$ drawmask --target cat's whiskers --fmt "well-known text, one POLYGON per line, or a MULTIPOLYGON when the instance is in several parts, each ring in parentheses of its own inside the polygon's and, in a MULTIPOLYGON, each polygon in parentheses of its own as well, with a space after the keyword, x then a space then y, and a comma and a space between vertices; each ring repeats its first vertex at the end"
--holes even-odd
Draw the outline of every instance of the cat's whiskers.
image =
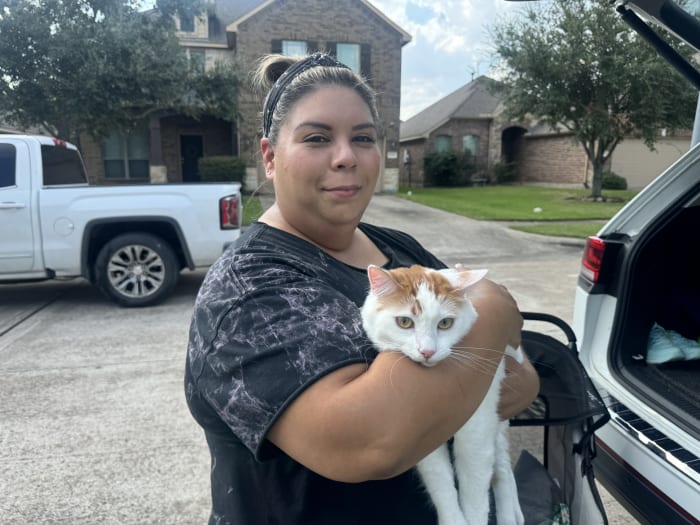
POLYGON ((494 349, 485 347, 467 346, 453 346, 452 349, 453 351, 458 350, 476 350, 496 353, 502 355, 503 355, 503 351, 499 351, 494 349))
POLYGON ((446 359, 449 359, 460 366, 470 367, 479 372, 487 374, 493 374, 498 366, 499 362, 487 357, 479 356, 467 352, 463 353, 453 351, 446 359))
POLYGON ((390 369, 389 376, 390 385, 394 388, 393 379, 393 375, 394 369, 400 361, 404 360, 405 359, 410 359, 406 355, 399 351, 393 351, 399 354, 400 354, 399 360, 398 358, 392 365, 390 369))

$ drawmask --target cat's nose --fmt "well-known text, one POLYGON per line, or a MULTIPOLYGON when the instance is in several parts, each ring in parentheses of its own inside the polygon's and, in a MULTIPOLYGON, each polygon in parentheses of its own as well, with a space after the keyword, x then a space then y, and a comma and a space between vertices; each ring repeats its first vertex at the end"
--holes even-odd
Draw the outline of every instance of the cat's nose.
POLYGON ((418 351, 420 352, 419 353, 427 360, 435 354, 435 350, 429 349, 422 349, 418 351))

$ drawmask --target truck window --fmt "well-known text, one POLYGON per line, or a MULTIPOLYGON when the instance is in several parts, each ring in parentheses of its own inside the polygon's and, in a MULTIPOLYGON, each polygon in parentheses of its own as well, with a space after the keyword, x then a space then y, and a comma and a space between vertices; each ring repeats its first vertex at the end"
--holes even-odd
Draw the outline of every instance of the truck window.
POLYGON ((87 179, 81 159, 77 151, 63 147, 46 145, 42 145, 43 183, 47 186, 56 185, 85 184, 87 179))
POLYGON ((7 187, 15 185, 16 150, 13 144, 0 144, 0 188, 7 187))

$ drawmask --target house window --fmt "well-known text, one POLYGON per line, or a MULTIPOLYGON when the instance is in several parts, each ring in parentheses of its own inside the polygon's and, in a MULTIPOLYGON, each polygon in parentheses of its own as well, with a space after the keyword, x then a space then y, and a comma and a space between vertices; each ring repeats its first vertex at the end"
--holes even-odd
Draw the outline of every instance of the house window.
POLYGON ((435 147, 435 151, 439 153, 448 152, 452 150, 452 145, 451 136, 447 135, 440 135, 436 137, 435 147))
POLYGON ((0 188, 7 187, 15 185, 16 155, 16 150, 14 145, 8 144, 0 144, 0 188))
POLYGON ((472 156, 476 157, 479 153, 480 137, 477 135, 464 135, 462 138, 462 151, 468 151, 472 156))
POLYGON ((194 32, 195 24, 194 17, 180 17, 180 32, 194 32))
POLYGON ((339 61, 349 67, 354 71, 360 73, 361 71, 360 48, 360 44, 342 43, 337 43, 336 48, 336 56, 339 61))
POLYGON ((282 54, 286 56, 303 56, 307 54, 307 43, 304 41, 282 40, 282 54))
POLYGON ((149 142, 148 131, 145 127, 133 131, 127 136, 117 133, 112 133, 103 143, 102 147, 105 173, 105 177, 112 180, 145 179, 149 179, 149 142))
POLYGON ((204 73, 205 71, 206 58, 204 49, 194 49, 190 48, 187 51, 188 60, 190 71, 197 73, 204 73))

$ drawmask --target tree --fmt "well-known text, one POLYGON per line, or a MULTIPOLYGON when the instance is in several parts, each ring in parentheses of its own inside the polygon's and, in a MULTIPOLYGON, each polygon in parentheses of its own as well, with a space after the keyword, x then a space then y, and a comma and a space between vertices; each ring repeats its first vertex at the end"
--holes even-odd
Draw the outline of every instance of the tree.
POLYGON ((55 136, 74 141, 84 132, 100 139, 112 131, 128 132, 152 114, 162 111, 174 111, 194 117, 208 114, 232 121, 235 116, 239 82, 236 70, 231 64, 221 64, 204 74, 191 71, 185 54, 176 37, 173 15, 194 16, 205 8, 201 0, 158 0, 156 9, 146 12, 139 11, 140 2, 132 0, 0 0, 0 116, 24 127, 39 126, 55 136))
MULTIPOLYGON (((654 49, 623 22, 607 0, 569 0, 541 3, 523 10, 518 17, 497 23, 493 29, 493 41, 505 67, 504 102, 507 114, 514 119, 538 118, 553 129, 564 126, 581 143, 593 167, 592 197, 601 198, 604 165, 623 138, 632 135, 643 138, 646 145, 652 149, 660 128, 682 129, 691 127, 698 93, 658 55, 654 49)), ((689 58, 692 52, 687 46, 678 50, 689 58)))

